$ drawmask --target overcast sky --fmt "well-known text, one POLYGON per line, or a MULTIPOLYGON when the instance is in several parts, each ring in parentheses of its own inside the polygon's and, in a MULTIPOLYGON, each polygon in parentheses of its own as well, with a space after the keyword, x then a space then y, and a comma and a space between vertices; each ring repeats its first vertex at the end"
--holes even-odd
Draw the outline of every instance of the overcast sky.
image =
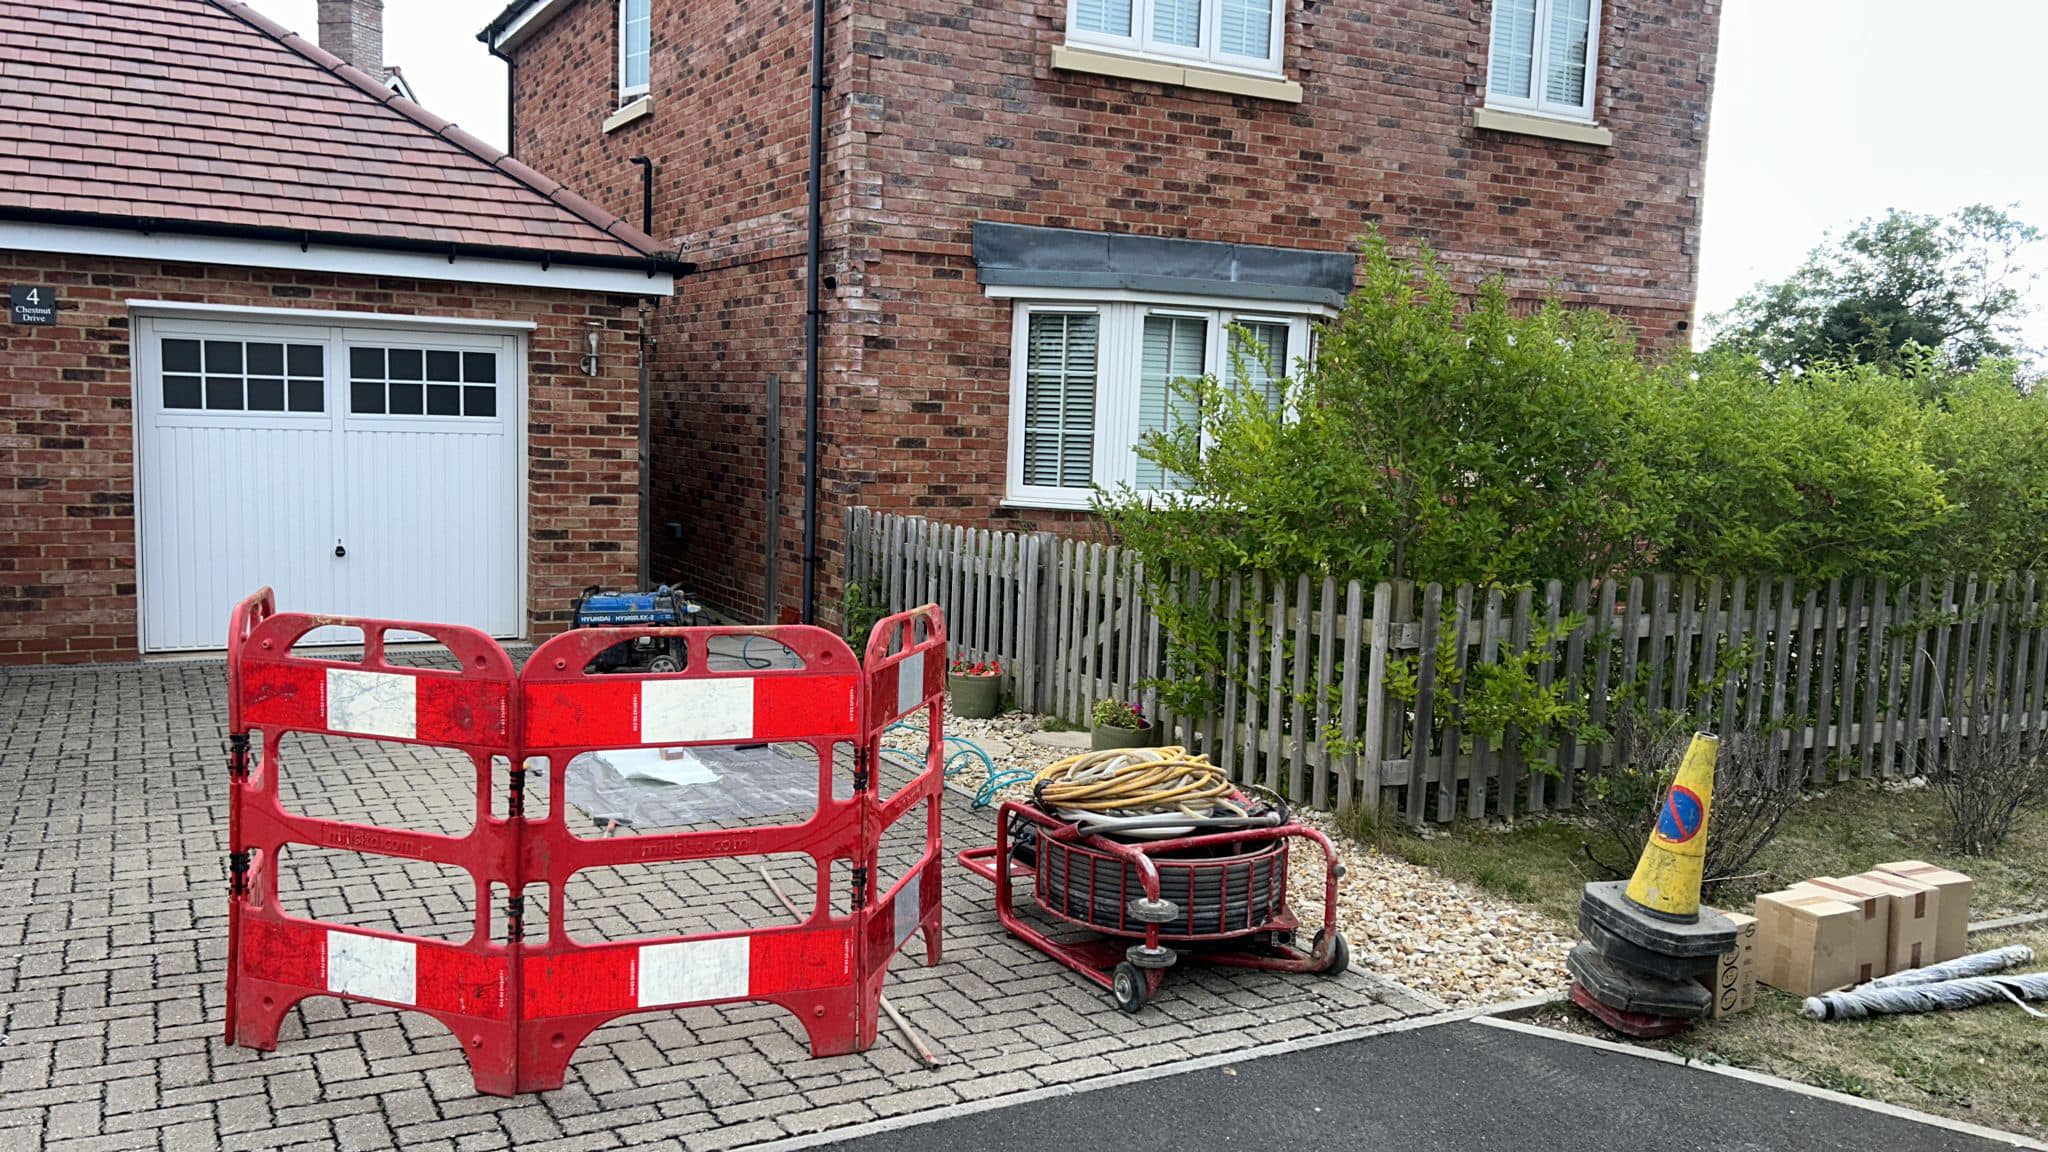
MULTIPOLYGON (((1700 299, 1703 314, 1723 309, 1759 279, 1783 277, 1827 234, 1893 207, 1940 214, 1974 202, 2019 206, 2020 217, 2048 228, 2048 151, 2031 121, 2043 90, 2042 46, 2048 43, 2048 4, 2038 0, 1947 0, 1936 15, 1923 0, 1725 0, 1707 177, 1700 299)), ((502 0, 386 0, 387 60, 402 68, 422 103, 489 141, 504 143, 504 68, 474 37, 503 5, 502 0)), ((316 32, 315 0, 251 0, 257 8, 310 36, 316 32)), ((2033 289, 2038 305, 2026 324, 2029 344, 2048 349, 2048 281, 2033 289)), ((2048 270, 2048 251, 2035 251, 2031 263, 2048 270)))

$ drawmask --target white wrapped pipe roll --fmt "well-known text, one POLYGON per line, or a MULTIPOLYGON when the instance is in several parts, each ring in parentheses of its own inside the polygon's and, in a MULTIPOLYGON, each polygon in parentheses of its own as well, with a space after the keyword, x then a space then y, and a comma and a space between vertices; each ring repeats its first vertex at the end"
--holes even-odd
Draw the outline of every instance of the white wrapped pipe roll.
POLYGON ((1902 971, 1870 981, 1864 987, 1871 988, 1897 987, 1933 983, 1962 978, 1987 975, 2029 963, 2035 958, 2035 950, 2025 945, 2010 945, 2002 948, 1966 955, 1934 965, 1902 971))

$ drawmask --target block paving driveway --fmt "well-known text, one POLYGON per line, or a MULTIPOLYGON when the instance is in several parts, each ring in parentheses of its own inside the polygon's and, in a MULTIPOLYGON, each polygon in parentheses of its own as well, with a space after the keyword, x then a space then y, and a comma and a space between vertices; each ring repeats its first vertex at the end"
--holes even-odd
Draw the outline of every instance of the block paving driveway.
MULTIPOLYGON (((288 1017, 276 1052, 229 1048, 221 1042, 226 914, 224 666, 201 662, 0 673, 0 790, 12 812, 0 858, 0 1149, 309 1148, 445 1150, 741 1147, 1428 1013, 1433 1005, 1370 973, 1292 978, 1182 967, 1140 1017, 1119 1014, 1100 992, 1000 931, 984 884, 948 861, 944 963, 927 969, 915 940, 894 963, 887 994, 937 1049, 944 1066, 925 1070, 887 1025, 869 1053, 813 1061, 794 1018, 764 1003, 632 1015, 593 1034, 580 1049, 563 1090, 513 1099, 478 1096, 454 1038, 427 1016, 314 997, 288 1017)), ((474 770, 437 752, 404 746, 289 737, 282 781, 289 806, 304 813, 461 834, 473 821, 474 770)), ((672 865, 655 875, 580 875, 565 893, 571 935, 608 940, 790 920, 759 875, 765 862, 800 904, 814 898, 804 859, 672 865)), ((464 940, 474 927, 470 880, 429 865, 314 849, 286 851, 280 889, 285 908, 344 923, 464 940)), ((993 821, 951 791, 946 799, 948 851, 990 839, 993 821)))

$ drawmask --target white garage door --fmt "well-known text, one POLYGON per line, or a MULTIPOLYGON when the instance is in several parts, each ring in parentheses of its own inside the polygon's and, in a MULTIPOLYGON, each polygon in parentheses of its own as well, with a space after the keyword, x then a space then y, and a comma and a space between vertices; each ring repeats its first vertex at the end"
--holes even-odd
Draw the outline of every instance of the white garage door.
POLYGON ((468 624, 500 637, 521 635, 523 487, 520 465, 523 355, 518 335, 144 317, 135 329, 142 642, 148 652, 222 648, 228 612, 239 598, 264 585, 275 588, 279 609, 468 624))

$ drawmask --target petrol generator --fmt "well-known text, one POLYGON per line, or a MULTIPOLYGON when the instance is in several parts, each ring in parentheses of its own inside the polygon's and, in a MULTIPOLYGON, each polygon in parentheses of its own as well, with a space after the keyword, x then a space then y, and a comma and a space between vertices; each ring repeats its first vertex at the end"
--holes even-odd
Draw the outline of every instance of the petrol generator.
MULTIPOLYGON (((595 585, 585 589, 573 604, 572 628, 635 627, 683 627, 704 624, 702 606, 665 584, 650 592, 609 592, 595 585)), ((598 673, 633 672, 679 672, 687 662, 686 643, 681 638, 642 636, 603 649, 588 665, 586 671, 598 673)))

